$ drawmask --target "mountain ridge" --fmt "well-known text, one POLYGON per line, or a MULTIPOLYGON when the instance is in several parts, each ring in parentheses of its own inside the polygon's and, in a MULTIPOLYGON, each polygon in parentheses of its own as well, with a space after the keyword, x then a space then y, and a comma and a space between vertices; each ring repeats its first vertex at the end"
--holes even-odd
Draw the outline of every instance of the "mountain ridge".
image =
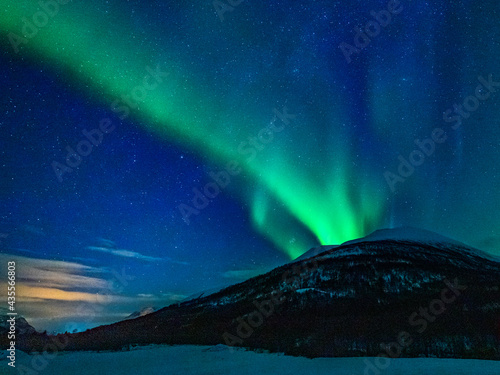
POLYGON ((500 359, 500 293, 499 289, 500 263, 484 257, 471 248, 447 242, 378 239, 341 244, 307 259, 292 262, 212 294, 166 307, 145 316, 66 336, 69 342, 66 350, 85 350, 120 349, 131 345, 156 343, 213 345, 222 344, 262 349, 309 357, 334 356, 377 356, 382 345, 393 341, 399 332, 411 331, 413 344, 401 350, 400 355, 405 357, 430 356, 453 358, 477 358, 500 359), (443 294, 450 301, 453 290, 461 293, 450 303, 443 304, 444 310, 427 321, 420 314, 420 309, 434 306, 443 294), (415 331, 415 325, 423 327, 425 322, 426 336, 415 331))

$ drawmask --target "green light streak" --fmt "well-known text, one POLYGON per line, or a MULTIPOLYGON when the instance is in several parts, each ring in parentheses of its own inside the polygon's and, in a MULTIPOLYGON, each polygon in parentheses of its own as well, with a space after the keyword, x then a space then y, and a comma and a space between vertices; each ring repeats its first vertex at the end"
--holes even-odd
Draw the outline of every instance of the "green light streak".
MULTIPOLYGON (((130 33, 131 21, 123 21, 119 14, 109 15, 99 12, 85 4, 74 1, 61 6, 59 11, 26 45, 22 45, 20 53, 35 60, 42 59, 79 82, 89 83, 89 93, 96 95, 105 103, 110 103, 122 95, 128 94, 143 81, 147 66, 154 68, 157 64, 170 75, 132 112, 133 117, 139 119, 148 129, 172 141, 189 148, 221 165, 230 160, 238 160, 246 175, 255 182, 256 189, 250 199, 252 221, 257 231, 294 259, 311 247, 311 233, 322 245, 337 244, 365 235, 367 228, 374 227, 382 216, 381 196, 372 187, 376 182, 368 182, 358 185, 352 183, 360 182, 359 171, 348 168, 349 152, 338 145, 327 152, 329 157, 316 152, 314 165, 301 164, 292 158, 296 150, 286 148, 283 138, 294 138, 301 147, 302 132, 285 131, 276 135, 277 140, 253 162, 249 163, 237 152, 239 143, 248 135, 254 135, 273 114, 263 115, 255 108, 255 117, 241 111, 228 116, 228 110, 217 96, 222 91, 211 87, 201 87, 188 67, 189 55, 175 54, 177 46, 168 40, 169 36, 157 35, 163 49, 159 56, 157 47, 146 43, 140 44, 130 33), (237 127, 237 135, 228 131, 228 122, 237 127)), ((8 14, 0 19, 0 28, 6 36, 9 31, 21 36, 22 18, 29 18, 39 10, 37 2, 27 1, 13 2, 2 0, 1 4, 8 14)), ((339 102, 337 120, 346 121, 339 102)), ((308 124, 303 124, 305 132, 308 124)))

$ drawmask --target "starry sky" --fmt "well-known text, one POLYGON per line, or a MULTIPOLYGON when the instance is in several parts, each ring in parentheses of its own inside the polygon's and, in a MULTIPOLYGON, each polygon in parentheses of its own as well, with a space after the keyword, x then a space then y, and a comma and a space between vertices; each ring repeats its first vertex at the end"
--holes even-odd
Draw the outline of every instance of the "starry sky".
MULTIPOLYGON (((293 1, 129 1, 107 0, 43 2, 1 0, 0 33, 0 262, 18 261, 18 309, 38 330, 75 331, 119 320, 147 306, 162 307, 200 292, 236 283, 296 258, 313 246, 346 242, 382 228, 410 226, 431 230, 500 256, 499 164, 500 122, 500 4, 496 1, 293 1)), ((0 284, 6 284, 6 266, 0 270, 0 284)))

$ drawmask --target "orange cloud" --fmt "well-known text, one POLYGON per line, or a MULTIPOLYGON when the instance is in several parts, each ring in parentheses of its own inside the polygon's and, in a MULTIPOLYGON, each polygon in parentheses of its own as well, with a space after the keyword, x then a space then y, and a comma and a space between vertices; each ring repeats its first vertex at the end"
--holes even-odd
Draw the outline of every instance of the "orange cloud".
MULTIPOLYGON (((58 261, 5 254, 0 254, 0 264, 6 264, 13 261, 16 263, 16 295, 18 299, 41 299, 67 301, 77 301, 104 302, 111 299, 111 296, 102 295, 111 293, 110 283, 104 279, 87 274, 99 274, 104 275, 104 270, 73 262, 58 261), (94 290, 101 293, 92 293, 94 290)), ((6 295, 7 289, 7 267, 1 267, 0 270, 0 295, 6 295)))
POLYGON ((7 262, 16 261, 16 308, 30 323, 34 323, 35 329, 55 329, 63 332, 72 329, 65 327, 78 322, 80 329, 113 322, 123 319, 132 312, 148 306, 162 306, 183 299, 181 295, 169 294, 159 296, 147 293, 141 293, 129 296, 119 295, 112 280, 117 283, 132 277, 105 269, 87 266, 79 263, 34 258, 23 256, 4 254, 0 254, 0 299, 6 300, 7 290, 7 262))
POLYGON ((71 301, 81 301, 97 303, 108 303, 120 301, 128 298, 119 296, 107 294, 95 294, 91 293, 67 291, 55 288, 35 287, 27 286, 20 284, 17 288, 16 293, 19 299, 28 298, 48 300, 71 301))

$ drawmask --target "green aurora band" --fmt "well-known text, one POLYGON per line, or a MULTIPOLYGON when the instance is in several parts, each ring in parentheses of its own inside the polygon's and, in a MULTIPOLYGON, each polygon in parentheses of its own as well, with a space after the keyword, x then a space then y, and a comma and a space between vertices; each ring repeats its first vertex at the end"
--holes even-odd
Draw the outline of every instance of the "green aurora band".
MULTIPOLYGON (((22 34, 23 19, 32 20, 39 8, 35 1, 13 2, 2 0, 1 5, 6 11, 0 20, 0 26, 4 39, 14 34, 27 39, 19 47, 19 55, 50 65, 52 69, 84 86, 88 94, 105 103, 110 103, 122 95, 130 93, 143 79, 146 74, 145 68, 158 66, 170 74, 132 113, 133 119, 158 135, 189 149, 221 166, 231 160, 236 160, 243 169, 242 178, 248 183, 237 182, 228 187, 242 200, 248 203, 254 228, 293 259, 299 256, 316 242, 323 245, 338 244, 365 235, 378 226, 383 218, 385 198, 376 187, 381 184, 367 172, 353 166, 350 157, 353 151, 334 139, 327 150, 314 149, 314 144, 304 145, 300 127, 307 127, 307 119, 302 119, 298 110, 296 124, 275 135, 274 140, 251 161, 238 152, 238 145, 250 135, 255 135, 272 120, 272 109, 267 112, 245 98, 229 107, 227 103, 235 92, 227 92, 231 82, 215 87, 209 83, 200 83, 200 72, 189 70, 190 51, 178 52, 171 33, 158 34, 156 30, 147 30, 146 35, 155 35, 154 40, 132 34, 133 20, 124 21, 118 8, 107 14, 75 1, 61 6, 59 10, 34 36, 22 34), (298 162, 298 151, 308 157, 308 162, 298 162), (157 41, 168 48, 158 52, 157 41)), ((342 132, 333 125, 348 122, 347 105, 338 96, 334 116, 329 118, 333 132, 342 132)))

